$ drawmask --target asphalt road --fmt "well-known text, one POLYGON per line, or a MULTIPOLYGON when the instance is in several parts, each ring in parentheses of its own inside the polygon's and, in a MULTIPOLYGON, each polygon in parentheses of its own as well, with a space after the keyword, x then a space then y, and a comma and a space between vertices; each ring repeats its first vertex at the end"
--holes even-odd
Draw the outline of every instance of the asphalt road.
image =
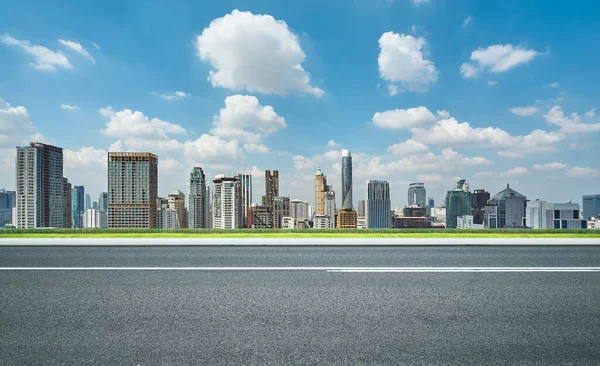
POLYGON ((600 272, 428 273, 343 273, 324 270, 268 269, 274 267, 402 267, 600 267, 600 247, 462 247, 300 248, 214 247, 200 248, 156 247, 96 248, 0 247, 0 365, 108 364, 123 365, 242 364, 401 364, 434 365, 459 364, 583 365, 600 363, 600 272), (39 267, 54 270, 11 270, 6 268, 39 267), (231 267, 227 270, 199 270, 205 267, 231 267), (154 269, 158 267, 189 268, 185 270, 154 269), (242 271, 239 267, 263 268, 242 271))

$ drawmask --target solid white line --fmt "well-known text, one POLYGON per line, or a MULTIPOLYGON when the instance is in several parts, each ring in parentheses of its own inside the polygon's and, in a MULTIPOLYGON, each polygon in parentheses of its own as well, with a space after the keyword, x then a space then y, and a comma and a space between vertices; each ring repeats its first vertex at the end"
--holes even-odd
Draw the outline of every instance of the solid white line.
POLYGON ((342 273, 450 273, 473 272, 487 272, 491 273, 504 272, 600 272, 600 267, 0 267, 0 271, 322 271, 342 273))

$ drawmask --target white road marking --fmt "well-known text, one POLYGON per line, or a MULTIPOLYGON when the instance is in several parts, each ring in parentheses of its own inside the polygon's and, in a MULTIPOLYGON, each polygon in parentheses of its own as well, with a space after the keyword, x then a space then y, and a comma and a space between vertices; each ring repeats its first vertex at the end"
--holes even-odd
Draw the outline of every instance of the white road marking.
POLYGON ((600 272, 600 267, 0 267, 0 271, 325 271, 335 273, 454 273, 475 272, 487 273, 510 272, 600 272))

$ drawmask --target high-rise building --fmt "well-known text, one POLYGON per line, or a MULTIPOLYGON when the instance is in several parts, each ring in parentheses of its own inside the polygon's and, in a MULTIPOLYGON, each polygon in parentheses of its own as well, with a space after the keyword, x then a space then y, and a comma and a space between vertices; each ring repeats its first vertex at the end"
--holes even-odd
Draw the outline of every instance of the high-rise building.
POLYGON ((359 200, 358 202, 357 215, 360 217, 364 217, 365 215, 365 200, 359 200))
POLYGON ((328 190, 325 194, 325 216, 329 216, 330 228, 335 228, 336 220, 336 212, 337 214, 336 202, 335 191, 331 190, 328 190))
POLYGON ((178 218, 179 224, 178 228, 187 228, 187 212, 185 206, 185 194, 181 191, 176 189, 170 192, 168 196, 168 204, 169 208, 174 209, 177 211, 178 218))
POLYGON ((387 181, 379 180, 368 180, 366 186, 365 221, 366 228, 391 228, 391 205, 389 184, 387 181))
POLYGON ((101 211, 94 209, 86 209, 83 218, 83 228, 107 228, 107 216, 105 211, 101 211))
POLYGON ((291 205, 289 197, 275 197, 274 199, 273 220, 273 228, 282 228, 283 221, 283 217, 289 217, 291 213, 290 214, 290 209, 291 205))
POLYGON ((89 193, 85 193, 85 210, 92 208, 92 204, 91 197, 89 193))
POLYGON ((327 178, 322 172, 320 166, 315 175, 315 215, 324 215, 325 207, 325 195, 327 184, 327 178))
POLYGON ((248 227, 248 213, 250 208, 252 204, 252 175, 245 173, 239 173, 235 175, 239 180, 241 185, 242 217, 242 227, 248 227))
POLYGON ((526 226, 535 229, 587 229, 587 221, 585 217, 580 217, 580 207, 578 203, 549 203, 544 201, 536 200, 527 202, 526 213, 526 226))
POLYGON ((424 183, 410 183, 409 185, 407 198, 408 197, 407 205, 409 206, 413 205, 417 205, 422 208, 426 208, 426 191, 424 183))
POLYGON ((63 152, 62 148, 42 143, 33 142, 29 146, 17 147, 16 172, 17 197, 16 201, 17 213, 17 227, 22 228, 55 227, 65 227, 65 208, 66 200, 64 194, 63 165, 63 152))
POLYGON ((99 196, 99 210, 101 211, 105 211, 105 213, 108 209, 108 193, 106 192, 102 192, 99 196))
POLYGON ((16 205, 16 191, 7 191, 4 189, 0 189, 0 227, 8 224, 12 226, 13 220, 13 209, 16 205))
POLYGON ((348 229, 357 228, 357 212, 351 209, 341 209, 338 211, 336 227, 338 229, 348 229))
POLYGON ((307 220, 309 216, 308 202, 303 200, 295 199, 290 200, 290 216, 294 218, 296 221, 307 220))
POLYGON ((353 206, 352 193, 352 159, 351 154, 349 150, 343 149, 342 152, 342 175, 341 179, 342 187, 342 209, 348 209, 352 210, 353 206))
POLYGON ((93 201, 92 204, 91 208, 97 210, 99 210, 99 206, 97 201, 93 201))
POLYGON ((524 195, 510 188, 509 184, 507 184, 506 188, 495 195, 490 199, 484 208, 484 224, 486 228, 524 227, 526 224, 525 220, 526 212, 525 213, 527 199, 524 195))
POLYGON ((157 208, 156 203, 158 188, 158 157, 154 154, 146 152, 108 152, 108 228, 152 228, 156 227, 157 208))
POLYGON ((457 217, 471 214, 471 193, 467 190, 466 192, 464 188, 468 188, 468 183, 464 180, 458 180, 456 188, 448 191, 445 199, 446 213, 446 228, 457 228, 457 217))
POLYGON ((208 228, 207 206, 209 206, 208 193, 205 179, 205 175, 201 167, 194 167, 190 175, 188 186, 189 186, 188 199, 188 228, 208 228))
POLYGON ((273 212, 271 208, 267 206, 260 206, 253 203, 250 208, 250 212, 249 216, 248 225, 249 228, 258 229, 270 229, 274 227, 273 218, 273 212))
POLYGON ((212 198, 212 216, 213 228, 220 229, 235 229, 241 227, 242 210, 241 199, 241 185, 239 180, 235 177, 226 177, 223 175, 217 175, 213 181, 212 198))
POLYGON ((490 199, 490 193, 483 189, 476 189, 471 195, 471 206, 472 204, 471 216, 473 216, 473 223, 477 225, 484 223, 485 209, 486 204, 490 199))
POLYGON ((588 219, 592 217, 598 218, 600 215, 600 193, 595 195, 583 195, 582 199, 583 201, 583 218, 588 219))
POLYGON ((157 208, 157 220, 156 227, 162 229, 176 229, 180 228, 180 222, 178 214, 178 210, 174 208, 170 208, 168 204, 166 205, 161 205, 161 207, 157 208))
POLYGON ((83 219, 85 210, 84 207, 84 203, 85 191, 84 186, 74 186, 71 190, 71 223, 73 228, 83 228, 83 219))
POLYGON ((429 197, 428 199, 428 203, 427 208, 430 209, 435 207, 434 197, 433 199, 433 197, 429 197))
POLYGON ((71 192, 72 186, 67 178, 63 178, 63 189, 65 201, 64 225, 65 228, 71 228, 72 226, 72 215, 71 208, 72 210, 71 197, 71 192))
POLYGON ((275 197, 279 196, 279 175, 278 170, 273 170, 273 172, 266 170, 265 173, 265 194, 262 198, 262 205, 267 206, 273 208, 273 202, 275 197))

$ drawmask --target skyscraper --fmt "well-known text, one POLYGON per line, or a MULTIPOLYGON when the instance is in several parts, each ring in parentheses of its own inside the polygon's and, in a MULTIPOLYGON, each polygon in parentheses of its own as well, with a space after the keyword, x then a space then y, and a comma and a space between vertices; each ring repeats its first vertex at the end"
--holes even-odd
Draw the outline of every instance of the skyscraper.
POLYGON ((409 206, 413 205, 417 205, 422 208, 426 208, 426 190, 423 183, 410 183, 408 190, 408 196, 407 205, 409 206))
POLYGON ((307 220, 309 217, 308 206, 308 202, 303 200, 296 199, 292 199, 290 202, 290 216, 296 220, 296 221, 307 220))
POLYGON ((208 200, 206 183, 205 179, 205 175, 201 167, 194 167, 190 173, 188 199, 188 228, 208 228, 207 212, 208 200))
POLYGON ((66 201, 64 193, 63 166, 63 148, 41 143, 31 143, 30 146, 17 147, 16 174, 17 197, 16 201, 17 223, 18 228, 59 227, 65 227, 65 207, 66 201))
POLYGON ((325 207, 325 193, 327 185, 327 177, 324 175, 319 167, 315 175, 315 215, 324 215, 325 207))
POLYGON ((598 218, 600 214, 600 193, 595 195, 583 195, 582 199, 583 201, 583 218, 588 219, 592 217, 598 218))
POLYGON ((471 211, 471 195, 469 191, 465 191, 464 188, 469 186, 465 180, 458 180, 456 188, 448 191, 445 199, 446 211, 446 228, 457 228, 457 217, 459 216, 470 215, 471 211))
POLYGON ((235 229, 241 227, 241 211, 242 207, 241 202, 241 185, 237 177, 226 177, 223 175, 217 175, 213 181, 212 192, 213 199, 212 216, 213 228, 222 229, 235 229))
POLYGON ((365 215, 365 200, 359 200, 358 202, 357 215, 360 217, 364 217, 365 215))
POLYGON ((336 212, 337 214, 336 202, 335 191, 334 191, 330 189, 325 193, 325 215, 329 217, 330 218, 329 223, 330 221, 330 228, 335 228, 336 220, 336 212))
POLYGON ((244 173, 239 173, 235 175, 239 180, 241 185, 242 217, 242 227, 248 227, 248 216, 249 210, 252 204, 252 175, 244 173))
POLYGON ((472 210, 471 214, 473 217, 473 224, 484 224, 484 209, 487 203, 490 199, 490 193, 483 189, 476 189, 471 195, 471 200, 472 210))
POLYGON ((429 197, 428 199, 428 203, 427 208, 432 209, 430 208, 434 208, 435 204, 434 199, 433 197, 429 197))
POLYGON ((13 208, 15 205, 15 191, 7 191, 1 188, 0 193, 0 227, 4 226, 7 224, 12 224, 13 220, 12 214, 13 208))
POLYGON ((366 187, 365 219, 367 228, 391 228, 391 206, 389 184, 387 181, 373 180, 368 180, 366 187))
POLYGON ((71 223, 73 228, 83 228, 83 219, 85 210, 84 207, 84 199, 85 195, 84 186, 74 186, 71 190, 71 223))
POLYGON ((273 220, 273 228, 282 228, 283 217, 290 217, 290 197, 275 197, 274 199, 273 220))
POLYGON ((108 193, 106 192, 102 192, 99 196, 99 209, 100 211, 104 211, 106 212, 108 208, 108 193))
POLYGON ((63 189, 65 201, 64 223, 64 227, 67 228, 71 228, 72 226, 71 199, 71 191, 72 187, 68 179, 67 178, 63 178, 63 189))
POLYGON ((342 185, 342 209, 353 209, 352 190, 352 159, 351 154, 349 150, 343 149, 342 152, 342 175, 341 179, 342 185))
POLYGON ((185 206, 185 194, 181 191, 176 189, 170 192, 168 196, 168 208, 177 210, 178 221, 179 223, 178 228, 187 228, 187 212, 185 206))
POLYGON ((262 198, 262 205, 267 206, 273 209, 273 205, 274 197, 279 196, 279 175, 278 170, 273 170, 273 172, 266 170, 265 173, 265 194, 262 198))
POLYGON ((92 204, 91 197, 89 193, 85 193, 85 210, 92 208, 92 204))
POLYGON ((154 154, 146 152, 108 152, 108 228, 155 228, 157 222, 156 218, 157 210, 156 203, 158 188, 158 157, 154 154))

